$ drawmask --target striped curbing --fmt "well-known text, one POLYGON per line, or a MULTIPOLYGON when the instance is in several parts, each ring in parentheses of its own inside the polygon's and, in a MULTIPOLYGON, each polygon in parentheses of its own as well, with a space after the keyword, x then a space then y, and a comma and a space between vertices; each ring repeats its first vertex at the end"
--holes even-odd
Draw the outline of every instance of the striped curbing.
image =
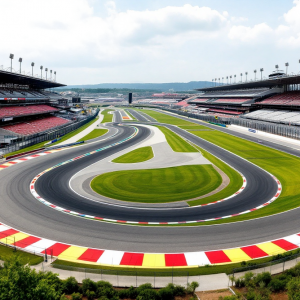
POLYGON ((21 232, 15 229, 0 223, 0 243, 18 248, 28 252, 40 255, 47 255, 68 261, 80 263, 95 264, 118 267, 162 268, 185 267, 196 267, 200 266, 233 263, 272 256, 300 248, 300 233, 291 235, 283 238, 253 245, 235 248, 221 250, 173 253, 143 253, 98 249, 62 243, 52 240, 46 239, 21 232))

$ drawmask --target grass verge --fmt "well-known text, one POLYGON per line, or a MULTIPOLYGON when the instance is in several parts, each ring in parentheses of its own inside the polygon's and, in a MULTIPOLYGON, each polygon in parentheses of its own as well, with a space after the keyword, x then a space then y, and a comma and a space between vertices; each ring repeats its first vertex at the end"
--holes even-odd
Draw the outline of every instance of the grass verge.
POLYGON ((44 144, 48 142, 46 141, 39 143, 32 146, 28 147, 12 152, 5 154, 4 157, 6 157, 22 153, 34 150, 45 147, 44 144))
MULTIPOLYGON (((275 256, 265 258, 252 260, 248 263, 246 262, 225 264, 223 265, 212 265, 189 267, 174 267, 174 274, 172 268, 148 268, 136 267, 138 268, 123 266, 125 267, 117 267, 107 266, 92 264, 85 264, 66 261, 61 260, 57 260, 52 264, 55 268, 69 270, 80 271, 74 268, 82 268, 81 272, 84 272, 84 269, 99 270, 99 273, 103 270, 112 275, 125 275, 131 276, 135 275, 140 276, 159 276, 172 276, 172 272, 174 276, 187 276, 187 272, 189 276, 203 275, 216 274, 221 273, 232 274, 234 269, 241 268, 245 268, 247 265, 253 268, 261 264, 267 263, 274 264, 279 263, 275 261, 280 258, 275 256)), ((294 254, 299 253, 299 250, 295 250, 284 253, 284 257, 288 260, 292 258, 294 254)), ((102 272, 104 274, 106 273, 102 272)))
POLYGON ((207 159, 220 169, 229 177, 230 181, 230 182, 225 188, 213 195, 200 199, 189 201, 188 202, 189 206, 194 206, 209 203, 223 199, 232 195, 240 189, 243 183, 243 180, 240 174, 225 163, 203 149, 199 147, 195 146, 202 154, 207 159))
POLYGON ((85 136, 81 139, 77 141, 77 142, 89 140, 97 138, 107 133, 109 131, 106 129, 94 129, 94 130, 85 136))
POLYGON ((112 162, 117 163, 138 163, 143 162, 149 160, 154 157, 153 150, 152 152, 152 147, 148 146, 150 147, 144 147, 136 149, 117 158, 112 161, 112 162))
POLYGON ((98 120, 98 117, 96 117, 96 118, 92 120, 84 125, 73 131, 65 135, 58 141, 50 145, 53 146, 60 144, 60 143, 65 141, 71 138, 87 128, 98 120))
POLYGON ((43 257, 28 253, 23 251, 18 251, 20 250, 14 251, 14 249, 13 248, 0 245, 0 260, 6 260, 12 256, 17 254, 20 258, 22 264, 27 264, 27 263, 31 265, 36 265, 44 261, 43 257))
MULTIPOLYGON (((131 120, 128 121, 136 121, 136 118, 134 117, 133 116, 127 109, 125 110, 128 115, 133 119, 131 120)), ((124 120, 123 119, 123 121, 124 121, 124 120)))
POLYGON ((113 118, 113 114, 108 113, 114 110, 111 109, 106 109, 100 113, 104 116, 102 122, 100 123, 107 123, 112 122, 113 118))
POLYGON ((162 126, 157 126, 164 134, 168 143, 173 150, 173 151, 178 152, 198 152, 198 150, 194 148, 191 144, 187 142, 182 138, 170 130, 162 126))
POLYGON ((206 194, 216 189, 221 184, 222 179, 219 173, 214 169, 212 165, 193 165, 189 166, 183 166, 166 168, 143 170, 131 170, 111 172, 103 174, 94 178, 91 183, 91 188, 96 192, 107 197, 125 201, 151 203, 162 203, 178 201, 195 198, 206 194))

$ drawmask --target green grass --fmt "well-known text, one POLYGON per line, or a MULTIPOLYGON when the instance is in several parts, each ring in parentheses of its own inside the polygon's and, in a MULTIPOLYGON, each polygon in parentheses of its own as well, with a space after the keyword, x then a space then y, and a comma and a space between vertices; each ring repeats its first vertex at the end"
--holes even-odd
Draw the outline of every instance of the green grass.
POLYGON ((87 128, 99 119, 98 118, 97 116, 96 118, 92 120, 84 125, 73 131, 65 135, 58 141, 50 145, 53 146, 65 141, 79 133, 87 128))
MULTIPOLYGON (((103 266, 101 265, 85 264, 66 261, 60 260, 58 259, 52 264, 54 268, 69 270, 72 270, 72 268, 84 268, 88 269, 109 270, 109 274, 113 275, 114 274, 131 276, 136 274, 138 276, 154 276, 154 271, 156 276, 171 276, 172 268, 160 268, 152 269, 148 268, 121 267, 103 266)), ((231 264, 217 265, 209 265, 198 267, 183 267, 178 268, 174 267, 174 276, 187 276, 183 272, 189 273, 189 276, 204 275, 223 273, 229 274, 233 274, 233 269, 245 267, 242 263, 229 263, 231 264)), ((251 260, 251 264, 257 265, 270 262, 275 264, 274 256, 260 259, 251 260)), ((289 251, 284 255, 292 255, 298 253, 296 249, 293 251, 289 251)))
POLYGON ((77 142, 89 140, 94 139, 103 135, 107 133, 109 131, 106 129, 94 129, 94 130, 79 140, 77 142))
POLYGON ((100 123, 107 123, 112 122, 113 118, 113 114, 108 113, 114 110, 111 109, 106 109, 100 113, 104 116, 102 122, 100 123))
POLYGON ((12 255, 17 255, 20 257, 21 263, 25 264, 36 265, 44 261, 43 257, 31 254, 23 251, 18 251, 20 250, 14 251, 14 249, 13 248, 0 245, 0 260, 5 260, 9 259, 12 255))
POLYGON ((225 173, 229 178, 230 180, 229 184, 223 189, 215 194, 204 198, 190 201, 188 201, 189 206, 194 206, 209 203, 223 199, 232 195, 240 189, 243 183, 243 180, 240 174, 225 163, 219 159, 203 149, 199 147, 195 146, 203 155, 206 158, 225 173))
POLYGON ((117 171, 103 174, 94 178, 91 183, 91 187, 94 191, 107 197, 125 201, 153 203, 163 203, 190 199, 204 195, 216 189, 221 184, 222 179, 219 173, 214 169, 212 165, 194 165, 190 166, 183 166, 167 168, 144 170, 117 171))
POLYGON ((194 148, 191 144, 187 142, 172 131, 162 126, 157 126, 164 134, 168 143, 173 150, 173 151, 178 152, 198 152, 198 150, 194 148))
MULTIPOLYGON (((136 121, 136 118, 134 117, 133 116, 127 109, 125 110, 128 115, 133 119, 131 120, 129 120, 127 121, 131 121, 134 120, 132 121, 136 121)), ((124 121, 124 120, 123 119, 123 121, 124 121)))
MULTIPOLYGON (((159 122, 161 123, 165 123, 180 126, 189 126, 193 125, 193 126, 197 125, 197 124, 171 116, 155 111, 151 110, 141 109, 143 110, 137 110, 147 114, 155 119, 159 122)), ((199 124, 198 126, 200 126, 199 124)))
POLYGON ((149 160, 154 157, 153 150, 152 152, 152 147, 148 146, 150 147, 144 147, 136 149, 117 158, 112 161, 112 162, 117 163, 138 163, 143 162, 149 160))
POLYGON ((48 142, 46 141, 39 143, 32 146, 28 147, 12 152, 5 154, 4 157, 6 157, 22 153, 34 150, 45 147, 44 144, 48 142))
POLYGON ((211 130, 209 131, 214 130, 206 126, 200 125, 194 124, 196 123, 191 123, 191 125, 178 126, 179 128, 187 130, 211 130))

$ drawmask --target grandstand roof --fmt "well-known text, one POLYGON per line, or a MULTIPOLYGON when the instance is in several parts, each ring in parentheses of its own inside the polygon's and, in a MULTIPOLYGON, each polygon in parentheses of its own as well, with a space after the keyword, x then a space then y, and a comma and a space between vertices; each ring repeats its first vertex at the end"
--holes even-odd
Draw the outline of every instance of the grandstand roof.
POLYGON ((59 87, 66 86, 66 85, 47 80, 34 77, 26 75, 19 74, 11 72, 0 70, 0 84, 5 84, 24 85, 28 85, 30 88, 35 89, 43 89, 59 87))
POLYGON ((275 78, 263 80, 246 82, 242 83, 238 83, 221 85, 212 87, 197 89, 196 90, 205 92, 221 90, 220 91, 228 90, 241 89, 266 88, 272 88, 270 87, 289 85, 296 84, 300 84, 300 74, 298 75, 281 77, 279 78, 275 78))

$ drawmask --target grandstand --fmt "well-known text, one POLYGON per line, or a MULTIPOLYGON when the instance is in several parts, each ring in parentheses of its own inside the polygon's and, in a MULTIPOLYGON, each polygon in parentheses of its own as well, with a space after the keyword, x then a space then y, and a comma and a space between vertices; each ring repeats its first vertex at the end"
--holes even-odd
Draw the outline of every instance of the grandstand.
POLYGON ((59 106, 60 100, 64 100, 59 94, 52 92, 46 89, 65 86, 55 82, 16 73, 0 70, 0 135, 1 147, 5 146, 9 143, 21 137, 27 137, 63 127, 73 122, 68 119, 55 116, 62 110, 59 106))

